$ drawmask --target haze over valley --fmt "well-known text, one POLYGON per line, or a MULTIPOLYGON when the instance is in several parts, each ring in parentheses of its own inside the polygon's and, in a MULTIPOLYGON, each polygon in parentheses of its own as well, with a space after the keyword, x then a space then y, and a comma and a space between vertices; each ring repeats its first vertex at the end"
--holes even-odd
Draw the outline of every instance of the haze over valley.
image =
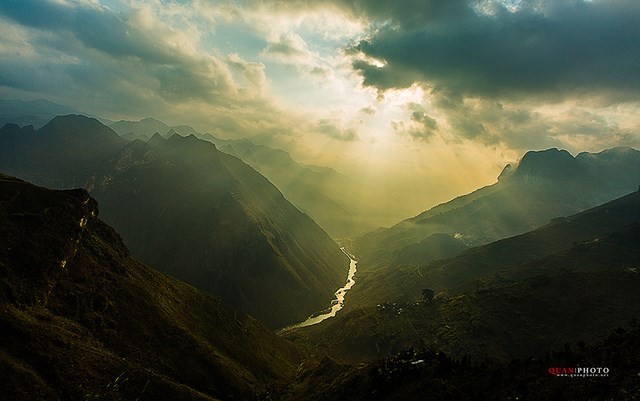
POLYGON ((164 0, 12 0, 0 2, 0 274, 0 393, 13 400, 468 400, 634 400, 640 393, 640 116, 640 5, 631 0, 288 1, 164 0))

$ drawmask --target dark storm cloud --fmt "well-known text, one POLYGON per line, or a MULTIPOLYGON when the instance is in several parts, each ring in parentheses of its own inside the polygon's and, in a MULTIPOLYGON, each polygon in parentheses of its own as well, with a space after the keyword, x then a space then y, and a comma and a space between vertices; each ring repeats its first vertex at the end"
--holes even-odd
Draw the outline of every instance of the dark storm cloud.
MULTIPOLYGON (((640 2, 633 0, 559 1, 523 1, 514 13, 497 4, 482 9, 490 13, 479 12, 480 8, 476 2, 475 12, 461 12, 462 2, 455 2, 457 11, 443 14, 441 19, 435 22, 426 19, 422 25, 417 24, 413 16, 395 12, 396 24, 387 25, 354 46, 353 50, 386 63, 382 68, 364 59, 354 62, 353 67, 363 76, 364 84, 381 90, 407 87, 414 83, 425 83, 435 89, 465 95, 494 96, 528 94, 553 94, 561 96, 576 91, 607 91, 637 98, 640 83, 640 2)), ((428 6, 439 2, 415 0, 428 6)), ((394 7, 398 2, 385 2, 386 7, 394 7)), ((370 7, 371 15, 377 15, 376 8, 370 7)), ((474 4, 466 3, 466 9, 472 10, 474 4)))

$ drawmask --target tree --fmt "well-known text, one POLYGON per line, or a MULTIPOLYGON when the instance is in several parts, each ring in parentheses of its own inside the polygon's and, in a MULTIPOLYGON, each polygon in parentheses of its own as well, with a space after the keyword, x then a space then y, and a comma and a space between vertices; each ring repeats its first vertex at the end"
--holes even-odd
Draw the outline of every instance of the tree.
POLYGON ((422 290, 422 295, 424 300, 428 302, 432 301, 434 298, 435 292, 431 289, 426 288, 422 290))

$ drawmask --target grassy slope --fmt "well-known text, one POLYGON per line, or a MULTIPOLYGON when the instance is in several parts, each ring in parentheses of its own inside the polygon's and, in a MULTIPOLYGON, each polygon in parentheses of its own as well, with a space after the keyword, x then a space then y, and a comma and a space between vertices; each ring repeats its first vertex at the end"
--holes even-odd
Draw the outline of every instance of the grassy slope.
POLYGON ((357 284, 341 316, 322 325, 299 330, 289 337, 299 342, 309 339, 334 356, 348 362, 371 360, 411 347, 433 347, 459 357, 468 353, 478 357, 488 356, 504 360, 534 354, 538 351, 560 346, 566 342, 593 341, 639 314, 640 294, 640 276, 635 268, 640 266, 640 226, 632 221, 640 221, 640 194, 634 193, 615 201, 529 233, 472 250, 460 256, 426 267, 413 267, 398 271, 399 276, 404 273, 404 281, 396 285, 357 277, 357 284), (447 290, 430 303, 419 302, 422 288, 447 290), (387 301, 384 308, 371 303, 387 301), (421 275, 414 271, 421 269, 421 275))

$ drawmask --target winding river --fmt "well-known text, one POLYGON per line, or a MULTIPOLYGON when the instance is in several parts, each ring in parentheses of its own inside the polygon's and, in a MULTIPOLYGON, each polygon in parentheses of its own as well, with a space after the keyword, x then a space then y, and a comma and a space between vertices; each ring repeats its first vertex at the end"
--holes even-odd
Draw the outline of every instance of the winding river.
POLYGON ((355 282, 354 277, 357 270, 357 261, 354 256, 347 252, 344 247, 340 247, 341 251, 350 259, 350 265, 346 284, 335 292, 336 297, 331 303, 331 310, 326 313, 312 316, 303 322, 285 328, 280 331, 283 332, 299 328, 315 325, 329 318, 336 316, 337 312, 341 310, 344 306, 346 292, 354 286, 355 282))

